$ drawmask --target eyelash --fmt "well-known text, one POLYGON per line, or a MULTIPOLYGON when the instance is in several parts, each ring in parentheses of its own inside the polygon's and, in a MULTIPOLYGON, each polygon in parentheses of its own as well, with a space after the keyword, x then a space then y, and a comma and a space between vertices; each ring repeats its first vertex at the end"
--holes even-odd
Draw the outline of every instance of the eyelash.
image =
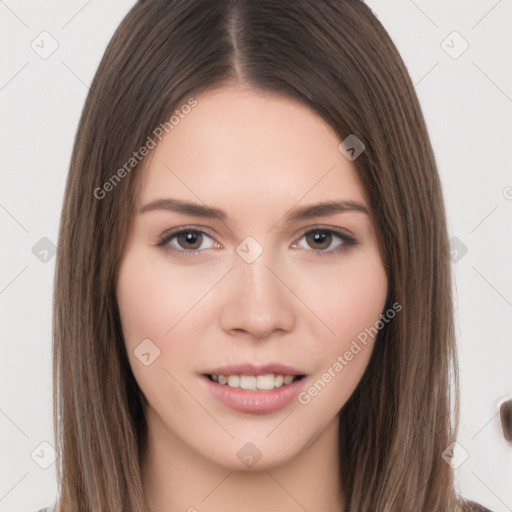
MULTIPOLYGON (((354 238, 342 232, 328 228, 313 228, 302 233, 298 240, 311 233, 320 233, 333 235, 337 237, 343 242, 336 249, 326 250, 310 250, 317 256, 322 257, 338 255, 346 251, 358 242, 354 238)), ((180 256, 191 257, 195 257, 205 250, 196 250, 191 251, 184 249, 175 249, 167 245, 172 239, 181 233, 191 233, 205 235, 210 238, 213 238, 205 232, 195 228, 185 226, 162 234, 156 245, 165 251, 174 253, 180 256)))

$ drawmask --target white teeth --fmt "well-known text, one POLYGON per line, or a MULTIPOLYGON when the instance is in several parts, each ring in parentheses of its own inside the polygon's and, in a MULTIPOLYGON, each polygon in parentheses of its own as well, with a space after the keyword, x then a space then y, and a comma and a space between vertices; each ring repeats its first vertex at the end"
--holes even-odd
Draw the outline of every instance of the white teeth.
POLYGON ((240 386, 240 377, 237 375, 229 375, 228 378, 227 382, 230 387, 235 387, 235 388, 240 386))
POLYGON ((227 385, 234 388, 239 388, 247 390, 271 390, 291 383, 296 376, 288 375, 282 375, 267 374, 258 376, 252 375, 210 375, 213 381, 223 385, 227 385))
POLYGON ((257 380, 256 376, 252 375, 250 376, 242 375, 241 377, 240 375, 239 387, 243 389, 250 390, 256 390, 257 388, 257 380))
POLYGON ((270 390, 274 388, 274 376, 273 374, 270 374, 266 375, 261 375, 257 376, 256 381, 257 388, 261 390, 270 390))

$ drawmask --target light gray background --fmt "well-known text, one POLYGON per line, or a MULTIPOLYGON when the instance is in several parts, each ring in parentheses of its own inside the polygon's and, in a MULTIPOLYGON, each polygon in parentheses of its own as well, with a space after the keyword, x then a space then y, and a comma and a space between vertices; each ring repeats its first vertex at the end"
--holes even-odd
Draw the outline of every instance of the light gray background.
MULTIPOLYGON (((466 254, 459 250, 455 270, 457 327, 462 375, 462 421, 456 460, 463 460, 464 450, 469 454, 456 471, 460 492, 498 512, 512 511, 512 448, 501 439, 497 417, 498 402, 512 396, 512 349, 510 333, 512 314, 512 175, 511 171, 512 79, 512 1, 370 0, 369 4, 393 38, 409 70, 424 111, 442 179, 451 233, 468 249, 466 254), (465 45, 462 37, 470 46, 459 56, 465 45)), ((0 36, 2 63, 0 70, 1 153, 0 224, 2 247, 0 265, 0 300, 2 356, 0 360, 0 512, 32 512, 53 502, 57 492, 54 463, 44 470, 39 464, 51 463, 51 448, 41 442, 53 444, 51 388, 51 304, 55 257, 43 252, 49 241, 56 243, 65 182, 76 128, 90 82, 111 37, 133 1, 55 0, 38 3, 15 0, 0 1, 0 36), (47 30, 60 46, 47 60, 40 57, 30 44, 50 49, 50 40, 39 34, 47 30)))

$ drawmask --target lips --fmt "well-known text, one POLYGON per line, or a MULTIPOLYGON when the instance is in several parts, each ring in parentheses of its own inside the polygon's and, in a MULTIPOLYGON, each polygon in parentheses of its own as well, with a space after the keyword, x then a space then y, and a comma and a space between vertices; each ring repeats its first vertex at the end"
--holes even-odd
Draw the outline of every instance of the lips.
POLYGON ((299 376, 305 376, 306 373, 296 368, 278 363, 260 364, 245 363, 243 364, 228 365, 214 368, 203 373, 203 375, 264 375, 269 374, 299 376))
POLYGON ((264 414, 274 412, 283 408, 290 404, 304 385, 304 378, 306 374, 297 368, 277 363, 268 364, 243 364, 222 366, 213 368, 201 374, 203 381, 214 397, 222 402, 230 408, 240 412, 256 414, 264 414))

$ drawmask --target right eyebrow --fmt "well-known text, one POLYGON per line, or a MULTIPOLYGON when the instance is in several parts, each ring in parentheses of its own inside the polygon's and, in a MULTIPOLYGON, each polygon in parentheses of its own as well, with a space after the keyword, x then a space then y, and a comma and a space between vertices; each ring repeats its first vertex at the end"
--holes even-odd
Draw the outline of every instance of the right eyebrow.
POLYGON ((143 206, 138 210, 140 214, 151 211, 160 210, 167 210, 176 212, 186 214, 208 218, 212 218, 225 221, 228 215, 222 210, 216 208, 187 201, 170 198, 166 199, 159 199, 151 202, 143 206))

